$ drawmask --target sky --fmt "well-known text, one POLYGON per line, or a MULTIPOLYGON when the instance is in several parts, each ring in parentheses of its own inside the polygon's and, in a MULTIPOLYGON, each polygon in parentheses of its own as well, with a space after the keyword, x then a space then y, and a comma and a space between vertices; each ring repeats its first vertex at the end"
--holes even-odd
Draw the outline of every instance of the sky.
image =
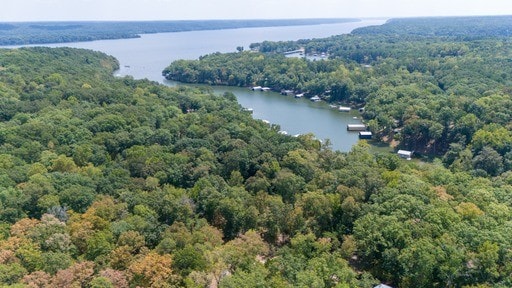
POLYGON ((108 20, 176 20, 224 19, 277 19, 300 18, 350 18, 438 16, 483 15, 512 15, 512 0, 507 0, 0 0, 0 22, 21 21, 36 21, 91 20, 95 21, 108 20))

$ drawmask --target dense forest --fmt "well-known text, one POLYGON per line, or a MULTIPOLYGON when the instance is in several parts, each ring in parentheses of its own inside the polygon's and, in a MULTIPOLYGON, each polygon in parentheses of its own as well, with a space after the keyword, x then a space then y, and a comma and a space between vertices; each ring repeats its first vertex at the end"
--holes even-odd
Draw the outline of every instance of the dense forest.
MULTIPOLYGON (((348 153, 333 151, 310 135, 292 137, 279 134, 279 128, 254 119, 241 108, 233 94, 214 95, 207 90, 187 87, 170 88, 145 80, 112 77, 112 72, 119 66, 116 60, 101 53, 67 48, 24 48, 0 51, 0 286, 7 287, 368 287, 384 282, 395 287, 510 287, 512 283, 512 175, 509 171, 495 176, 476 173, 461 161, 447 169, 439 160, 429 164, 402 160, 393 154, 373 154, 363 140, 348 153)), ((481 116, 491 113, 483 109, 481 116)))
POLYGON ((511 38, 512 16, 493 17, 393 19, 381 26, 359 28, 350 34, 320 39, 280 42, 252 43, 252 50, 235 53, 206 55, 195 61, 176 61, 163 71, 167 78, 190 83, 208 83, 214 85, 250 86, 254 85, 269 86, 275 90, 288 89, 305 92, 308 97, 319 95, 326 101, 365 108, 364 118, 370 130, 381 140, 396 144, 401 148, 415 151, 419 154, 443 157, 444 165, 454 170, 470 171, 479 175, 497 176, 512 169, 512 130, 511 124, 512 92, 512 43, 511 38), (308 55, 325 53, 325 59, 315 60, 305 57, 286 57, 282 52, 295 50, 302 47, 308 55))
POLYGON ((112 39, 135 38, 140 37, 140 34, 189 31, 246 28, 259 27, 308 25, 327 24, 361 21, 357 19, 262 19, 260 20, 192 20, 170 21, 142 21, 130 22, 116 21, 104 22, 100 21, 96 22, 30 22, 0 23, 0 45, 18 45, 31 44, 60 43, 112 39))

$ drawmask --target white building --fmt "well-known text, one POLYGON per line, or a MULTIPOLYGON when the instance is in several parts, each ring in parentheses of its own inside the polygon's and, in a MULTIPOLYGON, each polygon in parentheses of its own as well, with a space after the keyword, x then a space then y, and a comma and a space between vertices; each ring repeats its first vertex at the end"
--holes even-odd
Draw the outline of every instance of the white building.
POLYGON ((397 154, 398 156, 407 160, 411 160, 413 153, 412 151, 404 150, 398 150, 397 154))

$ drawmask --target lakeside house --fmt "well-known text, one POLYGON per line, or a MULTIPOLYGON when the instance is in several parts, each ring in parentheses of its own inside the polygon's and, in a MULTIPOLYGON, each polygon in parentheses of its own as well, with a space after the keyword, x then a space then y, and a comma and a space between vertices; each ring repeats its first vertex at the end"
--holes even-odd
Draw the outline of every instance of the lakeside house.
POLYGON ((412 156, 414 152, 413 151, 403 150, 398 150, 397 155, 401 158, 403 158, 407 160, 411 160, 412 156))
POLYGON ((392 288, 392 287, 385 284, 380 284, 376 286, 373 287, 376 288, 392 288))

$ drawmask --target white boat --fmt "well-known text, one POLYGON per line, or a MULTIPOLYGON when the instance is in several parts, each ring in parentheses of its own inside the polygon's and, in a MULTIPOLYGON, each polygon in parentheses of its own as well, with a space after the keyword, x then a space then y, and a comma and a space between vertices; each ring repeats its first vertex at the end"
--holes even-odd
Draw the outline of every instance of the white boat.
POLYGON ((282 90, 281 93, 281 95, 288 96, 294 95, 293 90, 282 90))
POLYGON ((317 95, 314 96, 309 99, 314 102, 322 101, 321 100, 321 98, 317 95))
POLYGON ((304 95, 304 93, 299 93, 301 94, 297 94, 293 97, 298 98, 302 98, 304 95))
POLYGON ((350 112, 351 110, 351 108, 349 107, 341 106, 337 109, 341 112, 350 112))

